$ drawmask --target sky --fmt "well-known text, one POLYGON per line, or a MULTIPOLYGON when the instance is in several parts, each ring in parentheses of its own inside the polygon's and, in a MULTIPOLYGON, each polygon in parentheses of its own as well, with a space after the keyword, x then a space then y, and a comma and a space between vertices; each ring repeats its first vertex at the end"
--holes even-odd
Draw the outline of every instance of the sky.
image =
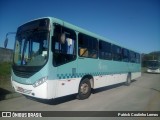
MULTIPOLYGON (((3 47, 5 38, 7 32, 16 32, 17 27, 29 21, 37 18, 49 16, 58 18, 80 27, 97 34, 101 36, 105 37, 125 47, 138 51, 142 53, 148 53, 154 51, 160 51, 160 0, 0 0, 0 47, 3 47)), ((13 49, 14 47, 15 35, 12 34, 8 36, 9 39, 7 48, 13 49)))

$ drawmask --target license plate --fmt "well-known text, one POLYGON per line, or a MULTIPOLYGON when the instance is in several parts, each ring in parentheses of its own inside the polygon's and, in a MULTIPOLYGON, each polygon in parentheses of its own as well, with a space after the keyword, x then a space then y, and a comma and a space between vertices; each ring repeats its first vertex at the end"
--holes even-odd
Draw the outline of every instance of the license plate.
POLYGON ((17 91, 22 92, 24 92, 24 89, 21 87, 17 87, 17 91))
POLYGON ((32 90, 28 90, 21 87, 17 87, 17 91, 22 92, 20 93, 30 94, 32 90))

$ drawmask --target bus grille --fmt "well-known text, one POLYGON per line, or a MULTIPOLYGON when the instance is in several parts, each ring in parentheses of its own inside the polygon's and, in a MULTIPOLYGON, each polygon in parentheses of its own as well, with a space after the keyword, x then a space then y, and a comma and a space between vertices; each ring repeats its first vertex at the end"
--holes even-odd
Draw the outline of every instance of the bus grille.
POLYGON ((30 72, 24 71, 26 72, 22 71, 13 70, 14 74, 19 77, 26 78, 28 78, 35 74, 35 72, 30 72))

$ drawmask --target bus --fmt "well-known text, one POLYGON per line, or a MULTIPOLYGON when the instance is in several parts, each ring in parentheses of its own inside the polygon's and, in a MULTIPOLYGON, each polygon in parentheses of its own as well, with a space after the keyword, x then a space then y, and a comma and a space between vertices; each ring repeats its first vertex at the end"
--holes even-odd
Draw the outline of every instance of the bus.
POLYGON ((18 27, 16 34, 15 41, 14 49, 13 62, 11 74, 11 82, 13 87, 15 91, 29 97, 44 99, 54 99, 73 94, 77 96, 77 99, 83 100, 89 97, 94 89, 120 83, 125 83, 130 86, 131 80, 135 79, 141 76, 141 57, 140 53, 122 46, 112 41, 76 26, 62 20, 52 17, 45 17, 30 21, 18 27))
POLYGON ((156 60, 150 60, 148 61, 147 62, 147 72, 150 73, 160 73, 160 61, 156 60))

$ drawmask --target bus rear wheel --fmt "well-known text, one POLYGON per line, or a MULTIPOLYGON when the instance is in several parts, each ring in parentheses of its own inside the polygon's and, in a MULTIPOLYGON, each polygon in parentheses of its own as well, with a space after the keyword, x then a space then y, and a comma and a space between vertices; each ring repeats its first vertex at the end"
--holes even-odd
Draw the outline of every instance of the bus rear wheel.
POLYGON ((91 94, 91 86, 90 82, 88 78, 86 78, 80 82, 79 88, 78 92, 77 99, 82 100, 87 99, 91 94))

